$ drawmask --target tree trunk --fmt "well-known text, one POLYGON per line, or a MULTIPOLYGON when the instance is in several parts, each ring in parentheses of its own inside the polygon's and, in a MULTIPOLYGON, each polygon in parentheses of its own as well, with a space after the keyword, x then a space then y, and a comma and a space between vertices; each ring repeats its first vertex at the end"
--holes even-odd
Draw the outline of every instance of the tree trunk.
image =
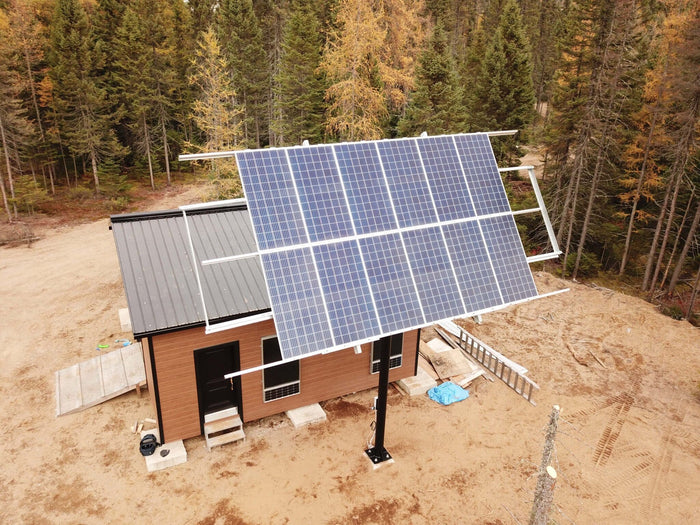
POLYGON ((147 156, 149 171, 150 181, 152 190, 155 190, 154 176, 153 171, 151 155, 150 146, 150 137, 148 127, 146 122, 145 115, 141 117, 144 131, 145 147, 147 156))
POLYGON ((652 270, 654 266, 653 262, 662 228, 673 185, 675 179, 675 175, 668 183, 665 194, 663 203, 660 210, 659 216, 650 248, 646 265, 641 289, 645 292, 648 288, 648 285, 652 270))
POLYGON ((542 457, 530 521, 530 525, 546 525, 548 522, 547 518, 552 501, 554 484, 556 477, 556 472, 550 465, 552 456, 554 452, 555 442, 560 412, 560 407, 557 405, 553 405, 551 414, 545 437, 545 442, 543 449, 542 457))
POLYGON ((694 192, 691 192, 691 194, 679 226, 677 230, 674 242, 668 262, 665 266, 663 276, 658 284, 658 288, 664 288, 669 272, 674 260, 683 233, 693 202, 694 196, 694 192))
POLYGON ((693 291, 690 298, 688 310, 686 314, 686 319, 692 319, 694 303, 700 290, 700 268, 699 266, 696 276, 695 282, 693 287, 693 291))
POLYGON ((694 241, 696 231, 700 222, 700 201, 699 199, 697 206, 695 215, 689 231, 686 237, 684 245, 672 276, 667 290, 669 294, 673 293, 679 280, 682 269, 689 250, 694 241))
MULTIPOLYGON (((10 196, 12 200, 12 206, 14 213, 14 218, 17 219, 18 213, 15 201, 15 196, 13 179, 12 174, 12 168, 10 160, 10 152, 7 143, 4 125, 1 117, 0 119, 0 137, 2 142, 3 152, 6 162, 6 166, 10 196)), ((12 216, 9 212, 9 206, 7 209, 11 221, 12 216)))
POLYGON ((8 201, 5 187, 1 172, 0 173, 0 188, 2 195, 4 208, 5 208, 8 217, 8 221, 11 222, 12 220, 12 216, 8 201))
POLYGON ((90 156, 95 186, 95 194, 98 195, 100 191, 99 186, 99 180, 97 162, 96 153, 94 147, 90 152, 90 156))
POLYGON ((169 147, 168 143, 165 123, 165 119, 161 117, 161 123, 162 135, 164 150, 164 155, 166 172, 167 186, 171 186, 171 176, 169 156, 169 147))
POLYGON ((649 288, 649 295, 651 296, 655 289, 659 273, 662 266, 666 248, 675 216, 675 210, 680 189, 682 182, 682 174, 680 173, 676 177, 676 182, 669 209, 666 220, 666 224, 653 275, 649 288))
POLYGON ((619 273, 620 276, 623 275, 628 261, 629 253, 634 225, 635 217, 642 190, 646 177, 646 169, 652 142, 658 118, 660 102, 663 94, 664 81, 666 74, 668 59, 664 65, 664 72, 657 91, 657 97, 653 112, 651 124, 645 145, 642 164, 639 177, 635 191, 625 242, 619 273))
MULTIPOLYGON (((680 130, 680 135, 676 142, 677 146, 674 150, 674 162, 671 168, 672 178, 671 184, 675 187, 667 221, 667 225, 654 272, 654 276, 649 287, 650 294, 653 293, 669 234, 678 194, 685 170, 689 160, 700 108, 700 92, 689 102, 688 117, 680 130)), ((653 251, 662 227, 662 220, 660 216, 650 254, 650 259, 647 264, 642 290, 646 290, 646 285, 653 266, 653 251)), ((662 211, 662 218, 664 212, 670 190, 669 186, 662 211)))

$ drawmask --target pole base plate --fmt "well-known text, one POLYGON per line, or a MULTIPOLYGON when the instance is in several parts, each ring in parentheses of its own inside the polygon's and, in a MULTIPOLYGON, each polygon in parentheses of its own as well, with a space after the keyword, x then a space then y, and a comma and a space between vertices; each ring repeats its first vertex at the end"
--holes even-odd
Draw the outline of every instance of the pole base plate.
POLYGON ((392 460, 392 457, 384 447, 375 447, 365 450, 365 452, 374 465, 382 463, 386 461, 392 460))

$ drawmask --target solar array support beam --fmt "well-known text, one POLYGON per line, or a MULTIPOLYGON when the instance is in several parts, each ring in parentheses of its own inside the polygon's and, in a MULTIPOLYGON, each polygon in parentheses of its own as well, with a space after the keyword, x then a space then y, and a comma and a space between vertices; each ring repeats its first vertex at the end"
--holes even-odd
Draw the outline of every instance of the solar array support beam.
POLYGON ((384 447, 385 427, 390 365, 390 344, 381 345, 378 395, 376 405, 376 412, 375 435, 374 446, 365 451, 372 462, 376 465, 392 459, 392 457, 384 447))

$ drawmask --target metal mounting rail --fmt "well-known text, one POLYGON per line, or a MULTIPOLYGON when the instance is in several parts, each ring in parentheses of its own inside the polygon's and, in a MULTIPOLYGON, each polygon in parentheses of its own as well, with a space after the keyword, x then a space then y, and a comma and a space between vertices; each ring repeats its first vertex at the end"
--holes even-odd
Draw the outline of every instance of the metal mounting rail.
POLYGON ((532 399, 533 391, 541 389, 537 384, 525 376, 515 371, 499 357, 495 355, 487 345, 474 337, 459 326, 460 333, 457 339, 458 344, 461 349, 500 379, 513 390, 533 405, 537 405, 532 399))

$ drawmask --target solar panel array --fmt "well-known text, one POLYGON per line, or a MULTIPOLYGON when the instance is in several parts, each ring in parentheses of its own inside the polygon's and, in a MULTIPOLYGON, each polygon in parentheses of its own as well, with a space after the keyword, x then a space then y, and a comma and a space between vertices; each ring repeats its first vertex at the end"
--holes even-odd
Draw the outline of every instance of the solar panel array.
POLYGON ((389 334, 425 326, 439 320, 474 314, 538 296, 487 135, 483 134, 455 135, 243 151, 235 153, 259 248, 282 353, 285 359, 348 347, 389 334))

